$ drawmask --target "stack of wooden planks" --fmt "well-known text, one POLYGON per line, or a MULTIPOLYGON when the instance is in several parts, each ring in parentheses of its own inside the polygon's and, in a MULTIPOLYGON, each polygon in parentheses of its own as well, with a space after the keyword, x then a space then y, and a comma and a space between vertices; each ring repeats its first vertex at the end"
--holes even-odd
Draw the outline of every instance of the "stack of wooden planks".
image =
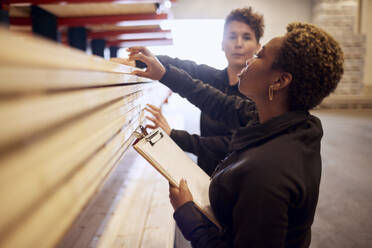
POLYGON ((133 68, 110 62, 95 56, 90 56, 80 51, 38 38, 27 36, 0 29, 0 195, 1 199, 0 210, 0 247, 51 247, 57 244, 119 162, 123 155, 134 139, 133 132, 144 119, 142 110, 145 103, 158 104, 167 91, 149 80, 131 75, 133 68))

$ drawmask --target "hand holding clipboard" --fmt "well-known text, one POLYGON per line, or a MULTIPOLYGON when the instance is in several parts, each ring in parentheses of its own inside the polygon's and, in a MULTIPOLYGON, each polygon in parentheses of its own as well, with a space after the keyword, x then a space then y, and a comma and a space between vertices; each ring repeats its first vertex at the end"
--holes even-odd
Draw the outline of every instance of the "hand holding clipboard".
POLYGON ((179 183, 182 178, 186 179, 195 204, 199 210, 217 226, 221 228, 212 211, 209 200, 209 190, 210 178, 198 165, 193 162, 161 128, 158 128, 149 134, 145 134, 142 132, 135 132, 138 138, 133 145, 134 149, 143 157, 161 174, 169 181, 172 186, 179 187, 179 183))

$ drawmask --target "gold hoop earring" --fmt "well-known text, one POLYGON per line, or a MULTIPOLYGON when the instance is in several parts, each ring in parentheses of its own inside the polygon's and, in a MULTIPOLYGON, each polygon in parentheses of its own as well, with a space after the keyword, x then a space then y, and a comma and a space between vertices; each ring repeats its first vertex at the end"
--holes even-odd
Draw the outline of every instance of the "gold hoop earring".
POLYGON ((274 85, 270 85, 269 88, 269 100, 272 101, 273 100, 274 90, 274 85))

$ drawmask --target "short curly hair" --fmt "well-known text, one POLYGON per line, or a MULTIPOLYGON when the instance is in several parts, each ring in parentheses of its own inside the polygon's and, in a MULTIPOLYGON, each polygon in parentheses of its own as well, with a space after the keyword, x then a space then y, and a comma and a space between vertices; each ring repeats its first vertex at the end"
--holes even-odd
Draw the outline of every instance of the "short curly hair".
POLYGON ((263 36, 264 32, 264 20, 263 15, 259 14, 258 13, 253 11, 252 7, 247 7, 249 8, 240 8, 232 10, 226 18, 225 20, 224 29, 224 36, 227 29, 227 25, 233 21, 237 21, 245 23, 251 27, 254 31, 257 42, 259 42, 260 38, 263 36))
POLYGON ((272 66, 275 69, 280 69, 292 74, 292 81, 289 87, 289 102, 291 110, 309 110, 317 106, 327 96, 334 91, 344 72, 343 64, 344 60, 342 49, 336 40, 329 34, 320 28, 314 25, 305 23, 296 22, 288 24, 286 33, 278 55, 272 66))

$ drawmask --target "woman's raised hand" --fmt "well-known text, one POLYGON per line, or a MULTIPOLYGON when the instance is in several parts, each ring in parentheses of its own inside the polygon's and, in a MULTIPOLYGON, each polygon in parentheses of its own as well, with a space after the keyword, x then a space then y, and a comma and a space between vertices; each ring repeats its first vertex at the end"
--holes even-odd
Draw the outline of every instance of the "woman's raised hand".
POLYGON ((149 104, 148 103, 146 108, 145 106, 145 110, 149 112, 154 116, 152 117, 146 116, 146 120, 147 119, 153 122, 153 125, 146 125, 146 128, 154 129, 158 127, 160 127, 164 130, 167 135, 170 135, 171 131, 171 128, 168 123, 165 117, 162 115, 161 108, 159 108, 153 105, 149 104))
POLYGON ((155 80, 159 80, 162 78, 166 71, 165 67, 159 61, 146 47, 137 46, 135 47, 126 48, 129 53, 129 61, 133 61, 138 60, 146 64, 147 67, 145 71, 137 70, 133 71, 132 74, 143 77, 146 77, 155 80))

